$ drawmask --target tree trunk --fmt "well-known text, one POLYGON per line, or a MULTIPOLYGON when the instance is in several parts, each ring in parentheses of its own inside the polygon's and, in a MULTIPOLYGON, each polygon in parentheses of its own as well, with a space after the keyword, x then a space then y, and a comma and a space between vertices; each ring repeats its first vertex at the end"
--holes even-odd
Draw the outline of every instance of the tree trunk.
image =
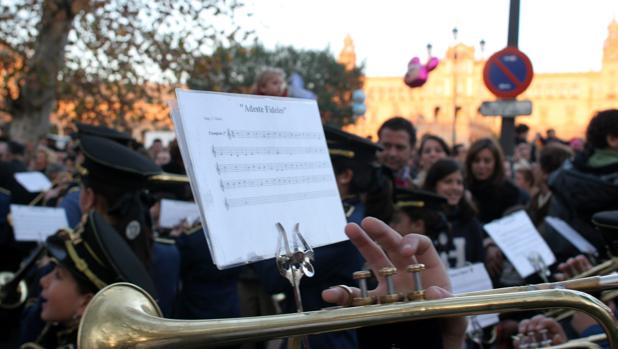
POLYGON ((49 116, 55 110, 56 102, 56 93, 58 82, 58 75, 64 66, 65 56, 65 48, 75 15, 72 6, 73 1, 59 0, 45 0, 44 4, 33 56, 27 61, 18 99, 12 103, 12 110, 13 120, 11 124, 10 135, 15 140, 23 142, 33 142, 39 139, 47 133, 49 128, 49 116))

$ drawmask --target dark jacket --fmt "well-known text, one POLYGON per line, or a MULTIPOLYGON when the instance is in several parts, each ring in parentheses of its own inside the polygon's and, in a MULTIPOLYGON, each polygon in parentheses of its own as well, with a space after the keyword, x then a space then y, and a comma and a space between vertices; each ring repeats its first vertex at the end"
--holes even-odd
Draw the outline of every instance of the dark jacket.
POLYGON ((450 267, 455 268, 463 267, 468 263, 476 263, 484 261, 484 255, 483 240, 484 234, 482 226, 474 216, 470 217, 464 216, 459 209, 455 209, 447 214, 447 218, 451 226, 451 233, 453 240, 454 250, 450 251, 448 257, 450 267))
POLYGON ((496 185, 485 181, 472 183, 469 188, 479 212, 478 219, 481 223, 488 223, 496 219, 502 218, 506 211, 518 205, 526 205, 529 199, 525 194, 507 179, 496 185))
MULTIPOLYGON (((597 248, 602 257, 606 256, 605 244, 601 236, 594 228, 591 222, 591 218, 594 213, 607 210, 618 210, 618 163, 600 167, 591 166, 589 162, 589 156, 579 153, 574 160, 565 162, 562 168, 554 172, 550 178, 549 183, 553 196, 548 215, 561 218, 570 225, 597 248)), ((545 234, 550 246, 559 260, 563 260, 579 252, 563 238, 548 228, 545 234)))
POLYGON ((182 287, 177 298, 175 318, 186 319, 207 319, 236 317, 240 316, 240 310, 237 284, 239 272, 239 268, 232 268, 220 271, 213 262, 203 228, 199 228, 180 236, 176 240, 176 245, 180 251, 182 287))

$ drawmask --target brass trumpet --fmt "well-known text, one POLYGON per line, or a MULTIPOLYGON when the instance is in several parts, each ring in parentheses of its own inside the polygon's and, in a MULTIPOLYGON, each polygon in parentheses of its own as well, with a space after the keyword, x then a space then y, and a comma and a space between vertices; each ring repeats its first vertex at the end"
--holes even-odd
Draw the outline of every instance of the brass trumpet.
POLYGON ((44 244, 40 244, 30 256, 29 258, 15 274, 8 272, 0 272, 0 309, 14 309, 18 307, 26 301, 28 294, 28 289, 26 284, 23 280, 25 276, 45 250, 44 244))
MULTIPOLYGON (((454 317, 506 311, 518 311, 551 308, 572 308, 586 313, 597 320, 606 331, 611 348, 618 348, 618 329, 611 310, 597 299, 579 291, 566 289, 543 289, 521 292, 511 290, 465 294, 439 300, 404 302, 353 307, 338 307, 309 312, 260 317, 214 320, 173 320, 160 318, 161 313, 153 299, 137 286, 126 283, 118 283, 104 288, 92 299, 81 320, 78 335, 78 348, 182 348, 213 347, 276 338, 344 330, 387 323, 434 318, 454 317)), ((596 283, 609 288, 610 280, 616 287, 616 278, 597 277, 596 283)))

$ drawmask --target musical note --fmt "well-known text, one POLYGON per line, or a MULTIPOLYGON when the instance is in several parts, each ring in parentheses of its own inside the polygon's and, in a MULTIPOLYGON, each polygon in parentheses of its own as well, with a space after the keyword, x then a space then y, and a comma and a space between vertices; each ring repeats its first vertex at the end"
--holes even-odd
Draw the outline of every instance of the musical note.
POLYGON ((313 139, 318 140, 323 138, 323 134, 316 132, 309 132, 279 131, 257 130, 236 130, 228 129, 227 132, 229 139, 237 138, 248 139, 313 139))
POLYGON ((243 188, 289 185, 306 184, 325 182, 331 180, 331 175, 313 175, 311 176, 282 177, 253 179, 239 179, 221 180, 221 186, 222 190, 229 190, 243 188))
POLYGON ((314 162, 298 162, 276 163, 229 163, 223 164, 217 163, 216 167, 219 174, 224 173, 247 172, 277 171, 289 171, 300 170, 319 169, 330 168, 331 163, 326 161, 316 161, 314 162))
POLYGON ((213 146, 212 150, 215 157, 232 156, 236 157, 270 155, 290 155, 313 154, 320 154, 326 152, 326 148, 320 147, 297 146, 287 147, 274 147, 270 146, 262 147, 232 146, 221 146, 219 147, 213 146))
POLYGON ((284 194, 238 198, 225 198, 225 204, 228 209, 231 208, 245 206, 250 206, 267 204, 288 202, 319 198, 335 196, 339 195, 336 190, 319 190, 321 191, 316 191, 296 193, 284 194))

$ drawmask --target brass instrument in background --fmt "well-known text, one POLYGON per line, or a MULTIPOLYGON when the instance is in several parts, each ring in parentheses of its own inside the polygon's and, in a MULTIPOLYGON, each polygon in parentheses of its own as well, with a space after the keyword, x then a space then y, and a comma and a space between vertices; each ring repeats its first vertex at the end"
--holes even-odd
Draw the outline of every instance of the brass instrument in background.
POLYGON ((28 294, 28 289, 26 284, 23 280, 27 274, 45 250, 45 246, 40 243, 34 251, 18 271, 14 274, 10 272, 0 272, 0 309, 14 309, 20 306, 26 301, 28 294))
MULTIPOLYGON (((572 308, 586 313, 598 321, 608 335, 608 341, 612 348, 618 348, 618 330, 611 310, 597 299, 579 291, 570 289, 541 289, 523 292, 511 289, 464 294, 439 300, 403 302, 353 307, 337 307, 311 312, 260 317, 212 320, 177 320, 163 319, 157 305, 148 294, 136 286, 126 283, 118 283, 104 288, 92 299, 85 312, 80 323, 78 338, 78 348, 194 348, 212 347, 306 334, 329 332, 395 322, 435 318, 454 317, 506 311, 516 311, 551 308, 572 308)), ((569 284, 570 288, 581 287, 587 291, 591 287, 617 287, 617 277, 594 277, 593 280, 585 279, 569 284)))

